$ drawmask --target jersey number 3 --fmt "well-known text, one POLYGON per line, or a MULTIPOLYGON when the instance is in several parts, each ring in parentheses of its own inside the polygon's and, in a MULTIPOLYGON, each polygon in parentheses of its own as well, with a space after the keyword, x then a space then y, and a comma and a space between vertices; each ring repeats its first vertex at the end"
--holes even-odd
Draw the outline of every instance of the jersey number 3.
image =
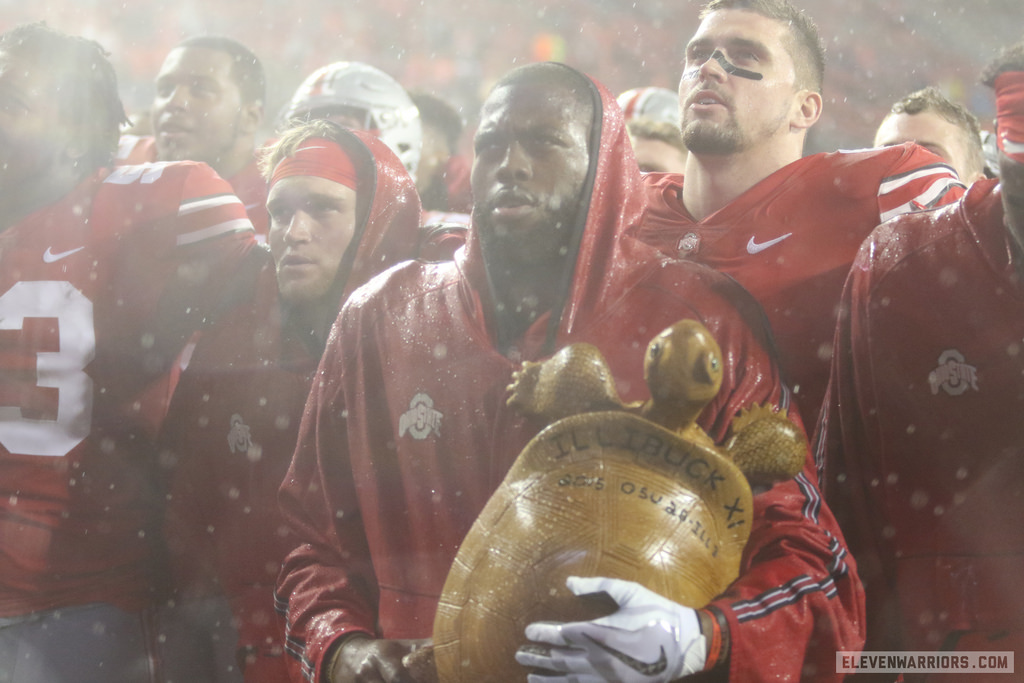
MULTIPOLYGON (((0 384, 0 395, 8 405, 0 405, 0 443, 12 454, 43 456, 64 456, 90 434, 92 416, 93 382, 84 369, 95 357, 95 335, 92 302, 68 281, 24 281, 17 283, 0 297, 0 335, 9 330, 25 331, 26 319, 38 318, 56 320, 58 340, 54 348, 26 352, 35 356, 35 387, 48 390, 51 395, 56 390, 56 419, 35 419, 24 416, 22 404, 27 396, 17 389, 19 383, 6 376, 0 384), (10 383, 16 388, 12 393, 1 385, 10 383), (12 394, 17 405, 10 405, 12 394)), ((11 372, 11 368, 0 368, 0 378, 11 372)), ((30 380, 19 385, 31 385, 30 380)))

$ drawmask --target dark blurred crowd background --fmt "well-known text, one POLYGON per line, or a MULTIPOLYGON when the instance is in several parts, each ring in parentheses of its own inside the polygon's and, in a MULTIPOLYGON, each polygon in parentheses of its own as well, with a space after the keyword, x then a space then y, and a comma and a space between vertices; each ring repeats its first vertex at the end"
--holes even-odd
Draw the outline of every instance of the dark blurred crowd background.
MULTIPOLYGON (((602 81, 615 93, 647 84, 675 89, 681 68, 685 39, 695 31, 700 0, 560 0, 551 3, 528 0, 46 0, 40 4, 0 0, 0 29, 39 19, 63 30, 96 39, 108 49, 121 79, 122 95, 129 112, 140 112, 152 101, 154 77, 169 49, 182 39, 199 34, 226 34, 250 46, 263 61, 268 74, 268 135, 275 115, 304 77, 322 64, 343 60, 367 62, 391 74, 408 89, 432 91, 460 108, 471 132, 478 106, 490 84, 511 67, 525 62, 550 59, 570 63, 602 81)), ((918 88, 933 84, 974 111, 989 130, 994 113, 990 93, 977 85, 977 74, 1000 46, 1016 41, 1024 32, 1024 0, 803 0, 798 2, 818 23, 828 51, 824 116, 810 136, 808 153, 869 146, 876 127, 892 102, 918 88)))

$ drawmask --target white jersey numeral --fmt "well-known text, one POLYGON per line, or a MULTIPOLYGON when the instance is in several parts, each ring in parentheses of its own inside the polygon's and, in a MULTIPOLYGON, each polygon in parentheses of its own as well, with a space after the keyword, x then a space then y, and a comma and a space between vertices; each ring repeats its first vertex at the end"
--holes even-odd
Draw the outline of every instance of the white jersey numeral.
POLYGON ((0 406, 0 443, 11 453, 41 456, 64 456, 90 434, 93 402, 93 381, 83 370, 95 357, 95 335, 92 302, 68 281, 29 281, 17 283, 0 297, 0 330, 22 330, 26 318, 56 318, 59 338, 58 351, 36 351, 36 386, 58 389, 56 419, 30 419, 23 416, 21 407, 0 406))
POLYGON ((104 179, 104 183, 120 185, 128 185, 138 181, 142 184, 151 184, 161 177, 164 169, 170 162, 153 162, 134 165, 129 165, 117 167, 104 179))

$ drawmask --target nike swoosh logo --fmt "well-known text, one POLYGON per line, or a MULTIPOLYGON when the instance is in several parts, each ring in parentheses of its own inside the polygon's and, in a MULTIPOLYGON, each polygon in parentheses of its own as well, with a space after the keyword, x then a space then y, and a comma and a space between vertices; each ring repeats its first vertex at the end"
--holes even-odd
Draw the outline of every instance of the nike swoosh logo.
POLYGON ((53 253, 50 246, 47 248, 43 255, 43 261, 46 263, 53 263, 80 251, 86 247, 81 245, 80 247, 62 252, 53 253))
POLYGON ((650 676, 654 676, 665 671, 667 667, 667 658, 663 647, 660 648, 660 658, 652 663, 644 662, 622 652, 596 640, 588 634, 584 633, 585 637, 606 652, 619 660, 632 669, 644 675, 650 676))
POLYGON ((756 254, 781 242, 791 236, 794 233, 789 233, 762 243, 756 243, 754 238, 752 235, 746 246, 748 254, 752 255, 756 254))

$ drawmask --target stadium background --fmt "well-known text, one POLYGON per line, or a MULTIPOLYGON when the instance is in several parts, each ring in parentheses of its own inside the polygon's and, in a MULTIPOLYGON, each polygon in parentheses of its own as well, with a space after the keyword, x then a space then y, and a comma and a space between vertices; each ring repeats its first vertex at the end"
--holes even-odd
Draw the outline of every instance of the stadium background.
MULTIPOLYGON (((516 64, 542 59, 565 61, 595 76, 616 93, 642 84, 676 88, 684 44, 697 25, 698 0, 564 0, 550 3, 516 0, 49 0, 40 4, 0 0, 0 30, 25 21, 43 20, 60 29, 96 39, 108 49, 119 74, 123 98, 130 113, 142 112, 152 97, 152 81, 167 51, 183 37, 208 33, 228 35, 248 44, 263 60, 268 74, 268 116, 271 120, 306 74, 319 66, 337 60, 365 61, 387 71, 409 89, 424 89, 445 97, 460 107, 471 128, 480 99, 492 81, 516 64)), ((989 129, 994 110, 988 90, 977 85, 978 72, 999 48, 1024 36, 1024 2, 1016 0, 796 0, 818 23, 828 51, 824 116, 809 139, 808 152, 867 146, 890 103, 913 90, 933 83, 974 110, 989 129)))

